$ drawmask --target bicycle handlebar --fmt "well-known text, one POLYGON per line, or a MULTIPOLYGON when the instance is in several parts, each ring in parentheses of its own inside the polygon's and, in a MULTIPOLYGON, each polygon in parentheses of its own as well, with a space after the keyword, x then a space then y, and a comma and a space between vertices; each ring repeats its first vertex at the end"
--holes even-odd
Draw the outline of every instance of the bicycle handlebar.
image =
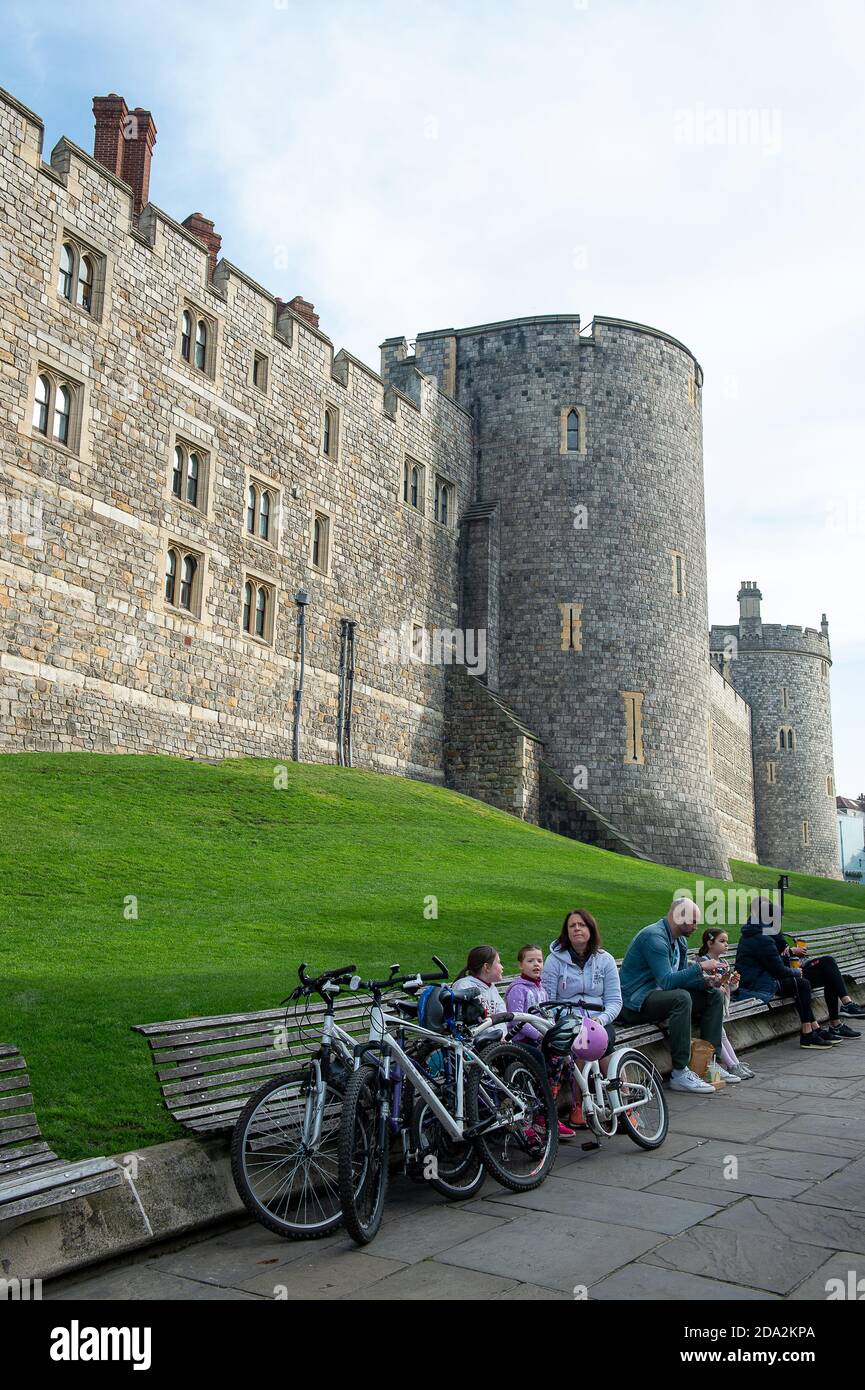
POLYGON ((354 977, 357 965, 351 964, 326 971, 317 977, 310 977, 307 973, 306 962, 301 962, 298 972, 300 983, 282 1003, 299 998, 306 994, 319 992, 328 981, 354 977))
POLYGON ((448 978, 449 973, 447 968, 437 956, 433 955, 433 960, 439 968, 436 972, 425 973, 415 972, 405 975, 397 975, 398 966, 392 966, 390 975, 387 979, 379 980, 358 980, 355 988, 375 994, 387 988, 410 984, 417 984, 436 981, 448 978))

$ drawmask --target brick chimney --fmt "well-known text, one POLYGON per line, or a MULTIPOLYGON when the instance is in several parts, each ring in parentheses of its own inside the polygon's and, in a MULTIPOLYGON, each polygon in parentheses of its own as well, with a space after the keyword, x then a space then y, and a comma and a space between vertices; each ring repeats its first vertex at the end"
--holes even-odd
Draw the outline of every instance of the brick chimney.
POLYGON ((191 213, 181 224, 206 246, 209 259, 209 278, 213 277, 222 242, 221 236, 215 232, 213 221, 205 217, 199 212, 191 213))
POLYGON ((319 328, 319 316, 314 311, 314 305, 306 300, 300 295, 296 295, 286 306, 297 315, 307 321, 315 328, 319 328))
POLYGON ((129 185, 133 190, 135 216, 139 214, 148 200, 151 159, 157 131, 150 111, 140 107, 130 111, 122 97, 114 93, 104 97, 95 97, 92 102, 95 121, 94 158, 111 172, 129 185))

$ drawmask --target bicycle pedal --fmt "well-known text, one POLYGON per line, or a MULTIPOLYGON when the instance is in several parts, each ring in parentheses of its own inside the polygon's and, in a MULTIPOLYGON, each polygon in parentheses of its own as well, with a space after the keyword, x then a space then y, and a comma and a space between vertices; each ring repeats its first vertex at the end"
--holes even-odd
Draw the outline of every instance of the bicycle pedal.
POLYGON ((581 1149, 585 1151, 598 1150, 601 1148, 601 1144, 599 1140, 582 1142, 581 1149))

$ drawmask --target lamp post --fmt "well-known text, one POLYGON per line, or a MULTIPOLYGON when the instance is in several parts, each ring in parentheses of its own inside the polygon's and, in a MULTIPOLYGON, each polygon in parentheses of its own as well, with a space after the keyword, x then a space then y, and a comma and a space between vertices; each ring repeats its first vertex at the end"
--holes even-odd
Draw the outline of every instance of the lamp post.
POLYGON ((789 877, 786 875, 781 875, 778 880, 777 886, 780 891, 780 901, 781 913, 783 916, 784 906, 785 891, 789 886, 789 877))
POLYGON ((300 589, 295 596, 298 614, 299 669, 297 684, 294 692, 292 757, 294 761, 300 761, 301 721, 303 690, 305 670, 305 618, 306 608, 309 603, 309 595, 304 589, 300 589))

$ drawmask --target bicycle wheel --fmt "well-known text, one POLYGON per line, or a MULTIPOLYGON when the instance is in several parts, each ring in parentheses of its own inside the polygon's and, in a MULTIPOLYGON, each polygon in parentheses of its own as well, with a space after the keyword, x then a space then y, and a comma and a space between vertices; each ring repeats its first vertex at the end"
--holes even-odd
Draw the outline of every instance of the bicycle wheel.
POLYGON ((346 1086, 339 1135, 339 1191, 346 1230, 358 1244, 367 1244, 375 1237, 381 1222, 388 1181, 389 1129, 380 1104, 380 1073, 376 1067, 364 1066, 353 1072, 346 1086))
POLYGON ((333 1083, 323 1082, 320 1094, 313 1068, 304 1068, 267 1081, 248 1101, 234 1127, 231 1144, 231 1167, 236 1188, 248 1211, 268 1229, 289 1239, 309 1239, 323 1236, 341 1225, 342 1213, 338 1185, 338 1140, 343 1094, 333 1083), (321 1109, 319 1136, 315 1144, 310 1141, 317 1103, 321 1109))
POLYGON ((616 1075, 620 1083, 619 1090, 622 1105, 627 1107, 618 1114, 619 1123, 632 1140, 641 1148, 652 1149, 659 1147, 666 1137, 668 1128, 668 1111, 667 1102, 656 1071, 647 1058, 637 1050, 625 1052, 619 1064, 616 1075), (628 1098, 643 1100, 646 1091, 649 1095, 645 1103, 634 1109, 627 1108, 628 1098))
POLYGON ((486 1175, 482 1159, 473 1141, 456 1141, 446 1131, 425 1100, 418 1099, 413 1110, 411 1128, 411 1145, 415 1154, 420 1181, 428 1181, 435 1191, 453 1201, 467 1200, 476 1195, 483 1184, 486 1175))
POLYGON ((481 1061, 493 1072, 492 1077, 477 1064, 470 1066, 466 1091, 466 1106, 470 1130, 483 1125, 475 1140, 485 1168, 502 1185, 514 1191, 526 1191, 540 1186, 552 1168, 558 1149, 557 1112, 543 1066, 530 1051, 517 1043, 504 1042, 484 1048, 481 1061), (519 1101, 528 1108, 518 1116, 519 1101), (504 1085, 516 1096, 517 1102, 503 1089, 504 1085))

